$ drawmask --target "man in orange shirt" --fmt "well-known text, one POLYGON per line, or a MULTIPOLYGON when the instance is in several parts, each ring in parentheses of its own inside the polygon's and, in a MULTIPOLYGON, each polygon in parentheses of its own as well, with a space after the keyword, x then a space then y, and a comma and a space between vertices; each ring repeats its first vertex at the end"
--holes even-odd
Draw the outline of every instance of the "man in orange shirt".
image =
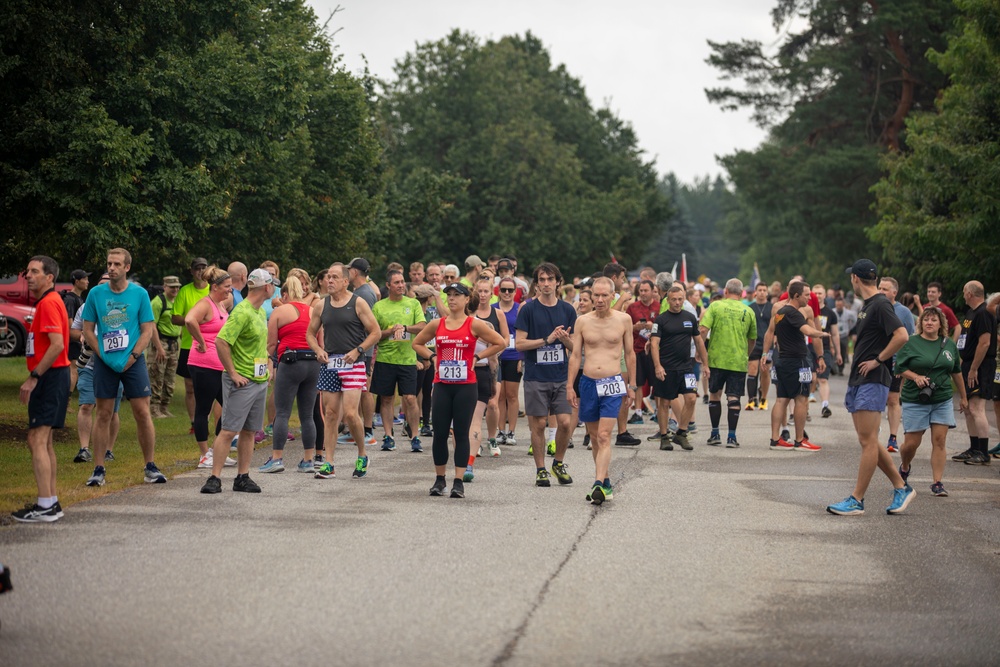
POLYGON ((69 328, 67 313, 62 300, 54 288, 59 272, 58 264, 48 256, 35 256, 29 261, 26 273, 29 290, 37 301, 25 351, 29 377, 20 387, 20 401, 28 406, 28 440, 38 492, 37 502, 13 513, 13 519, 23 522, 53 522, 64 516, 56 493, 56 457, 53 446, 52 428, 63 428, 67 409, 70 385, 70 363, 68 358, 69 328))

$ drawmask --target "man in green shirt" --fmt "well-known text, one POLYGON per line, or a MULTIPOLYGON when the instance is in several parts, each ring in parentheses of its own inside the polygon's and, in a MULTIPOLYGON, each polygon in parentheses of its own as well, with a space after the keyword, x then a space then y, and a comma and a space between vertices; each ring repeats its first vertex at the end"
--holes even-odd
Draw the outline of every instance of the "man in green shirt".
POLYGON ((171 318, 173 324, 178 325, 181 329, 178 364, 176 373, 185 379, 185 403, 189 418, 193 426, 195 405, 193 384, 187 369, 187 362, 192 344, 192 336, 184 324, 185 317, 198 301, 208 295, 210 288, 206 281, 202 279, 202 273, 207 266, 207 259, 198 256, 192 261, 190 269, 192 277, 192 282, 180 288, 174 299, 171 318))
POLYGON ((407 286, 401 271, 390 270, 387 275, 388 298, 376 302, 372 307, 372 312, 381 330, 381 337, 372 376, 371 393, 381 397, 381 411, 384 434, 382 451, 395 451, 395 442, 393 436, 393 403, 397 387, 402 399, 403 408, 412 438, 411 449, 415 452, 422 451, 420 440, 416 437, 419 427, 419 413, 416 399, 417 389, 416 355, 411 346, 412 336, 420 332, 426 324, 422 308, 417 300, 406 296, 407 286))
POLYGON ((172 323, 172 309, 181 284, 177 276, 166 276, 163 280, 162 293, 151 299, 151 304, 155 326, 151 343, 147 350, 147 363, 149 374, 151 393, 150 414, 156 418, 165 418, 172 417, 169 407, 174 391, 174 380, 179 358, 179 338, 181 334, 181 327, 172 323))
POLYGON ((709 380, 709 410, 712 428, 707 444, 717 446, 721 444, 719 425, 721 417, 721 396, 724 388, 727 397, 729 430, 726 447, 737 447, 736 430, 740 414, 750 353, 756 345, 756 317, 751 309, 742 303, 743 286, 741 281, 734 278, 726 283, 724 298, 711 303, 702 317, 699 328, 703 339, 708 340, 711 333, 711 340, 708 346, 708 366, 705 370, 709 380))
POLYGON ((216 338, 217 353, 225 371, 222 377, 223 407, 221 430, 213 444, 214 453, 212 474, 201 489, 201 493, 212 494, 221 492, 221 473, 233 438, 238 434, 237 474, 233 487, 234 491, 260 493, 260 487, 250 479, 248 473, 254 448, 254 434, 262 429, 266 410, 267 383, 269 378, 267 346, 267 316, 262 304, 272 297, 279 284, 277 279, 264 269, 255 269, 248 278, 248 296, 234 308, 216 338))

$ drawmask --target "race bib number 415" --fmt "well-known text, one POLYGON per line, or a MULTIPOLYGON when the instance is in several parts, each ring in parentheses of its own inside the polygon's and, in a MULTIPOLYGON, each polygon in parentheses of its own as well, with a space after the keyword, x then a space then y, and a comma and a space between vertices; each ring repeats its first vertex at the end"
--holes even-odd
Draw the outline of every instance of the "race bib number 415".
POLYGON ((565 359, 564 347, 560 345, 546 345, 536 350, 536 363, 540 365, 552 365, 564 363, 565 359))

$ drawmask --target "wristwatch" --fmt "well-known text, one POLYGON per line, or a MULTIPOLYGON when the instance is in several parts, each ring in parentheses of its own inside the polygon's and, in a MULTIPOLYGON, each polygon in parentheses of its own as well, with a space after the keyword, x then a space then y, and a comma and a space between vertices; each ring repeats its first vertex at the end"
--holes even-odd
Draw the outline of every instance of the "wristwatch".
POLYGON ((141 355, 143 353, 134 351, 129 355, 134 359, 137 360, 141 355))
POLYGON ((30 377, 36 379, 40 379, 40 375, 36 370, 32 370, 29 374, 30 377))
POLYGON ((362 356, 365 355, 365 350, 362 346, 359 346, 355 349, 360 353, 358 354, 362 356))
POLYGON ((633 392, 638 390, 638 386, 634 385, 629 385, 629 389, 633 392))

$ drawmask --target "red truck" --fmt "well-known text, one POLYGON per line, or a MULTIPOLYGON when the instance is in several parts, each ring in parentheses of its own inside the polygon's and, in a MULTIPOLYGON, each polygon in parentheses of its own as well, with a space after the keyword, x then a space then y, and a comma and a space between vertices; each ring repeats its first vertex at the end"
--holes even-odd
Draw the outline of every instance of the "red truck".
MULTIPOLYGON (((15 304, 34 305, 34 299, 31 295, 27 285, 27 281, 23 273, 0 278, 0 297, 10 303, 15 304)), ((65 290, 72 290, 73 286, 72 283, 57 282, 54 289, 58 292, 65 290)))

